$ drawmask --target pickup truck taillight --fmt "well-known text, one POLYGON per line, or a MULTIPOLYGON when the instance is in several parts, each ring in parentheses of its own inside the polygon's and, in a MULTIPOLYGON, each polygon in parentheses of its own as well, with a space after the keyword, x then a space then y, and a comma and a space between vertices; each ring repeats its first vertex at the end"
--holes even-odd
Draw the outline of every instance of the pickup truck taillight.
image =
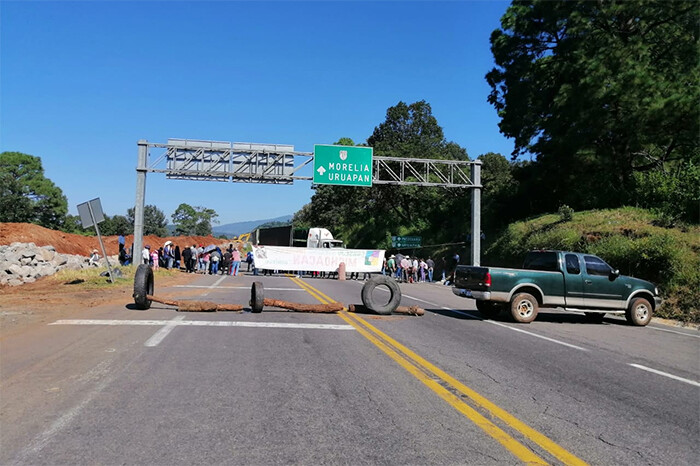
POLYGON ((484 285, 488 287, 490 287, 492 282, 490 272, 487 272, 484 281, 484 285))

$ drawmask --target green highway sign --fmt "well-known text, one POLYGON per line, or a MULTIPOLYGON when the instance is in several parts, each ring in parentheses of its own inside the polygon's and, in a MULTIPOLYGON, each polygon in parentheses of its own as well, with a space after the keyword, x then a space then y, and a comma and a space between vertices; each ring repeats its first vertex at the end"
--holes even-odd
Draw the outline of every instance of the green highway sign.
POLYGON ((392 236, 392 247, 421 247, 422 236, 392 236))
POLYGON ((314 163, 313 184, 322 184, 360 186, 372 186, 372 165, 373 149, 369 147, 343 146, 332 145, 314 145, 314 163))

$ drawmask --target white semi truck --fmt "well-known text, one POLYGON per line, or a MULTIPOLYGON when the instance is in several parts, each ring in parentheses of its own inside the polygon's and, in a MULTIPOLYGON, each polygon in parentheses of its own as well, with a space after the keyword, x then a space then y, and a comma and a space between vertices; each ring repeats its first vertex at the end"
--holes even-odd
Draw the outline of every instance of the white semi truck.
POLYGON ((307 244, 307 248, 344 248, 343 241, 341 240, 334 239, 330 231, 324 228, 310 228, 308 233, 307 244))
POLYGON ((305 240, 304 237, 304 230, 294 230, 291 224, 286 226, 262 228, 256 229, 251 235, 251 240, 254 245, 303 247, 303 243, 306 242, 306 248, 344 248, 343 240, 334 239, 331 232, 325 228, 315 227, 309 229, 305 240))

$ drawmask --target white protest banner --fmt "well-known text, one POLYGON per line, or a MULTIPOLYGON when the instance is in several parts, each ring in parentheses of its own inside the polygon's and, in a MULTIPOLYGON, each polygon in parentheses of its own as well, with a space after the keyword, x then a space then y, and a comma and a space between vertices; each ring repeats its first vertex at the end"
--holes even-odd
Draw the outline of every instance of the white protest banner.
POLYGON ((369 250, 334 248, 306 248, 271 246, 253 246, 255 267, 259 269, 294 271, 305 271, 336 272, 341 261, 345 263, 347 272, 380 272, 383 263, 385 250, 369 250))

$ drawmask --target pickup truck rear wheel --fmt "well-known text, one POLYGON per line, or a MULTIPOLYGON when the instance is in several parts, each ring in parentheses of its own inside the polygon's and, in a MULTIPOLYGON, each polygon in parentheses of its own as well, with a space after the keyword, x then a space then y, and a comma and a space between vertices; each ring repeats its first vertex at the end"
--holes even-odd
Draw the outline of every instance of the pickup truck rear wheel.
POLYGON ((519 293, 512 298, 510 307, 511 311, 511 314, 514 320, 519 323, 529 323, 536 319, 538 311, 538 303, 537 299, 528 293, 519 293))
POLYGON ((651 321, 653 309, 649 301, 644 298, 636 298, 631 301, 630 305, 626 311, 626 319, 631 325, 640 326, 646 326, 651 321))
POLYGON ((477 300, 476 302, 476 306, 479 312, 484 318, 491 319, 496 318, 500 313, 503 307, 498 303, 491 302, 487 301, 477 300))

